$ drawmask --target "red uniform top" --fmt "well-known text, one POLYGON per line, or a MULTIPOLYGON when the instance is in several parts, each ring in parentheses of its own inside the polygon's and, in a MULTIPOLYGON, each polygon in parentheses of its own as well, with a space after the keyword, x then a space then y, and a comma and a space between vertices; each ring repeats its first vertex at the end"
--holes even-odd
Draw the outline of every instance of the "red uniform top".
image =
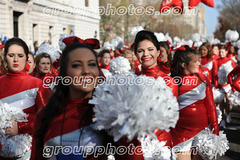
POLYGON ((202 57, 202 65, 207 68, 209 69, 212 80, 210 82, 216 87, 218 83, 217 82, 217 75, 218 69, 217 64, 217 60, 213 58, 211 59, 206 58, 208 57, 202 57))
MULTIPOLYGON (((89 99, 67 99, 67 104, 64 115, 64 111, 58 116, 51 121, 47 128, 44 139, 44 147, 53 147, 52 151, 56 151, 57 152, 46 158, 58 156, 61 154, 57 148, 59 146, 66 147, 71 147, 72 149, 79 146, 84 147, 93 145, 94 146, 102 146, 104 140, 103 137, 95 128, 92 121, 93 115, 93 105, 88 104, 89 99)), ((43 156, 43 148, 37 148, 35 143, 35 139, 33 139, 33 145, 31 157, 31 160, 41 160, 45 159, 43 156)), ((37 117, 34 123, 34 131, 36 131, 40 125, 45 110, 43 108, 37 115, 37 117)), ((73 152, 71 152, 65 155, 68 156, 63 158, 67 159, 73 159, 73 152)), ((89 156, 85 159, 89 160, 93 160, 94 158, 89 156)), ((100 156, 95 159, 101 159, 104 157, 100 156)), ((81 155, 77 155, 77 157, 74 157, 80 159, 81 155)))
MULTIPOLYGON (((165 81, 167 85, 168 86, 169 86, 172 91, 174 96, 177 97, 178 87, 178 85, 176 84, 174 79, 161 71, 159 67, 156 64, 156 66, 151 68, 145 69, 143 67, 140 75, 144 75, 155 78, 156 80, 158 77, 162 77, 165 81)), ((170 132, 162 131, 156 128, 155 133, 157 136, 159 141, 167 141, 166 146, 171 146, 171 136, 170 132)), ((126 143, 127 141, 128 140, 124 137, 120 139, 121 140, 117 143, 120 145, 128 146, 131 144, 132 144, 137 148, 141 148, 141 143, 135 139, 128 143, 126 143)), ((129 160, 144 160, 144 158, 140 151, 136 154, 130 155, 126 154, 125 156, 120 158, 120 159, 129 160)))
POLYGON ((212 83, 211 84, 212 80, 212 79, 209 69, 203 66, 202 65, 199 69, 199 73, 201 73, 205 75, 205 77, 206 75, 209 81, 211 85, 212 83))
MULTIPOLYGON (((24 113, 25 113, 29 116, 27 118, 28 122, 19 122, 17 123, 18 127, 18 134, 23 134, 27 133, 32 136, 33 130, 33 122, 35 118, 35 116, 37 112, 40 108, 41 107, 46 105, 50 90, 43 87, 43 83, 40 79, 33 77, 29 75, 24 71, 18 73, 14 73, 9 71, 6 75, 0 77, 0 102, 5 103, 6 103, 11 106, 17 107, 22 109, 24 113)), ((0 159, 5 159, 2 157, 0 157, 0 159)))
POLYGON ((233 69, 228 75, 228 82, 231 86, 234 93, 236 91, 240 92, 240 65, 239 65, 233 69), (233 81, 233 77, 236 76, 237 74, 237 78, 233 81))
POLYGON ((214 54, 213 53, 212 58, 217 60, 217 59, 221 57, 219 56, 214 54))
POLYGON ((136 59, 135 61, 134 59, 135 72, 135 74, 140 75, 142 68, 141 67, 141 63, 136 59))
POLYGON ((170 67, 168 63, 159 62, 159 64, 158 65, 161 71, 168 75, 170 75, 171 71, 170 72, 170 67))
POLYGON ((110 64, 109 64, 105 66, 102 66, 101 64, 100 69, 102 69, 110 70, 110 64))
POLYGON ((28 122, 18 122, 18 133, 21 134, 27 133, 31 135, 32 134, 33 122, 36 113, 41 106, 45 106, 49 95, 49 89, 44 88, 43 86, 43 82, 40 80, 36 78, 29 75, 24 71, 17 73, 13 73, 9 71, 6 75, 0 77, 0 101, 3 103, 7 103, 11 106, 16 106, 22 109, 23 109, 24 113, 28 114, 28 122))
POLYGON ((172 141, 174 147, 178 144, 188 140, 196 135, 206 127, 210 124, 211 128, 214 129, 214 134, 218 134, 219 132, 217 117, 216 108, 213 97, 211 85, 206 76, 200 73, 199 75, 203 81, 200 80, 196 74, 186 75, 180 75, 183 80, 181 85, 178 91, 179 115, 179 119, 176 125, 176 127, 171 130, 172 141))
MULTIPOLYGON (((218 67, 218 68, 222 66, 224 64, 228 63, 230 61, 233 68, 235 68, 235 63, 232 59, 227 57, 222 57, 224 58, 219 58, 217 62, 219 63, 217 63, 218 67)), ((222 88, 226 86, 227 84, 222 86, 222 84, 221 86, 219 83, 218 88, 222 88)))

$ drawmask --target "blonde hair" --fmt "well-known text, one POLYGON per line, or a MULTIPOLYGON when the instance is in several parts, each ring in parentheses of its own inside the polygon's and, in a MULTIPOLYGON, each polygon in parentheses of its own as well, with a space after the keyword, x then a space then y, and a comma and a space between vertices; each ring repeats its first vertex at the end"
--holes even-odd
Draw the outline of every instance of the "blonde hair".
POLYGON ((2 72, 2 75, 6 74, 7 70, 7 64, 4 57, 4 49, 0 49, 0 67, 2 68, 0 68, 2 72))
MULTIPOLYGON (((132 56, 133 57, 133 54, 131 50, 125 50, 124 54, 123 52, 123 57, 126 58, 128 54, 131 54, 132 56)), ((135 71, 135 67, 134 58, 133 59, 132 57, 132 62, 130 62, 131 70, 134 71, 135 71)))

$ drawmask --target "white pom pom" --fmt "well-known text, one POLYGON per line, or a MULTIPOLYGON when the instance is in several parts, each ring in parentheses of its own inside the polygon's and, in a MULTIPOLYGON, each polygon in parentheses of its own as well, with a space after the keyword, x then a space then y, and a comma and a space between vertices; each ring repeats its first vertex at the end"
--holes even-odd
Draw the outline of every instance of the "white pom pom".
POLYGON ((227 76, 233 69, 231 62, 232 61, 228 61, 228 62, 220 66, 218 72, 218 82, 221 86, 222 85, 226 84, 228 80, 227 81, 227 76))
POLYGON ((36 55, 40 53, 48 53, 50 55, 52 62, 54 62, 58 59, 60 58, 60 54, 57 49, 56 49, 49 44, 50 43, 45 42, 41 44, 36 54, 36 55))
POLYGON ((222 93, 219 89, 213 88, 212 92, 213 91, 214 100, 216 104, 218 104, 222 102, 224 98, 224 93, 222 93))
POLYGON ((10 137, 6 135, 5 134, 5 130, 7 127, 11 127, 11 120, 13 120, 17 122, 26 122, 27 120, 27 116, 21 109, 9 106, 8 104, 0 102, 0 143, 2 144, 2 148, 0 151, 0 156, 5 157, 12 158, 16 157, 20 157, 28 151, 30 150, 32 138, 27 134, 21 134, 14 136, 10 137))
POLYGON ((201 40, 204 44, 204 42, 208 42, 208 35, 205 34, 201 36, 201 40))
POLYGON ((169 33, 166 33, 165 35, 165 39, 171 43, 172 45, 172 39, 169 35, 169 33))
POLYGON ((225 154, 225 153, 229 148, 229 143, 227 139, 225 134, 221 131, 219 132, 219 136, 216 135, 211 132, 209 128, 207 128, 199 134, 194 138, 193 145, 197 147, 199 155, 201 155, 204 160, 214 160, 225 154))
POLYGON ((110 61, 110 72, 114 74, 123 75, 129 74, 129 73, 131 69, 130 63, 129 63, 128 59, 127 59, 123 57, 117 57, 110 61))
POLYGON ((229 97, 230 104, 235 107, 236 107, 240 106, 240 92, 236 91, 233 93, 231 90, 228 95, 229 97))
POLYGON ((202 43, 200 40, 198 43, 197 41, 194 45, 194 47, 199 47, 203 44, 202 43))
POLYGON ((118 36, 115 38, 117 42, 117 47, 115 48, 120 49, 124 47, 124 43, 122 38, 118 36))
POLYGON ((108 42, 104 42, 103 48, 106 49, 111 50, 112 49, 110 43, 108 42))
POLYGON ((215 39, 214 40, 214 35, 212 34, 208 34, 207 37, 207 42, 210 42, 208 43, 213 44, 215 39))
POLYGON ((169 131, 169 127, 175 127, 177 121, 179 116, 178 108, 178 104, 170 88, 166 85, 164 80, 160 76, 156 81, 153 77, 141 76, 119 77, 115 76, 106 81, 106 83, 98 85, 93 94, 93 99, 88 103, 95 104, 94 110, 95 114, 95 118, 92 120, 96 122, 95 124, 98 129, 105 129, 109 131, 109 134, 113 136, 115 141, 117 141, 123 136, 127 136, 130 141, 135 137, 139 137, 147 135, 155 137, 154 131, 157 127, 161 130, 165 130, 169 131))
POLYGON ((167 143, 165 142, 159 142, 159 140, 157 139, 152 139, 149 137, 143 137, 145 138, 141 138, 141 143, 143 155, 145 160, 170 160, 171 155, 171 151, 167 146, 163 146, 167 143))
POLYGON ((101 69, 102 72, 106 79, 109 79, 112 75, 111 71, 110 73, 109 70, 105 69, 101 69))
POLYGON ((189 41, 185 41, 184 40, 183 45, 187 45, 191 48, 193 44, 193 41, 191 40, 187 40, 189 41))
POLYGON ((201 38, 199 33, 194 33, 192 36, 192 41, 195 42, 195 43, 200 41, 200 37, 201 38))
POLYGON ((61 33, 58 44, 61 51, 63 51, 66 46, 64 42, 63 44, 63 39, 71 36, 72 35, 62 34, 61 33))
POLYGON ((139 31, 143 30, 145 29, 141 26, 135 26, 137 27, 133 27, 131 31, 131 33, 134 39, 135 39, 136 36, 139 31))
POLYGON ((214 42, 213 40, 212 45, 220 44, 221 43, 219 39, 214 39, 214 42))
POLYGON ((166 41, 166 39, 163 33, 158 33, 154 32, 154 34, 159 42, 164 41, 166 41))
POLYGON ((239 37, 239 35, 237 31, 232 30, 228 30, 225 34, 226 41, 227 40, 231 42, 237 41, 239 37))

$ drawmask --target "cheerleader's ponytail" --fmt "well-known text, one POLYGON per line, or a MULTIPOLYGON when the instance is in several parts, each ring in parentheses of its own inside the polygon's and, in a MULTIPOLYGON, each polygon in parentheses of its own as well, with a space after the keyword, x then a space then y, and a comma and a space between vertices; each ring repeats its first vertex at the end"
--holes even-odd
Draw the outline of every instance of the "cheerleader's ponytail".
MULTIPOLYGON (((171 73, 171 77, 172 77, 178 82, 182 82, 178 79, 180 79, 180 75, 184 73, 184 67, 183 69, 182 65, 184 62, 187 66, 192 59, 191 58, 192 53, 193 54, 196 54, 197 56, 197 52, 193 49, 187 46, 182 46, 176 49, 175 50, 175 51, 172 62, 171 63, 171 69, 170 67, 171 73)), ((178 83, 180 87, 181 84, 182 83, 178 83)))

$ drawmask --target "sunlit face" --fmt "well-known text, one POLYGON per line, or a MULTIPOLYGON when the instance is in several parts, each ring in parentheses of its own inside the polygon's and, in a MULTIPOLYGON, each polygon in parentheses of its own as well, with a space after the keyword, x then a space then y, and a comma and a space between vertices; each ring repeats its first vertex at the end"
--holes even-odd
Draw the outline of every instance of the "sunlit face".
POLYGON ((43 59, 42 57, 38 65, 40 74, 45 74, 50 72, 51 66, 51 62, 49 58, 47 58, 43 57, 43 59))
POLYGON ((92 51, 86 48, 78 48, 68 53, 69 54, 69 58, 67 66, 67 76, 69 76, 73 79, 73 83, 70 84, 69 88, 70 96, 73 95, 77 96, 86 95, 83 97, 87 98, 86 97, 90 98, 92 96, 92 92, 96 86, 97 84, 99 74, 100 76, 99 68, 98 68, 95 56, 92 52, 92 51))
POLYGON ((228 52, 224 49, 220 49, 219 52, 219 54, 221 58, 226 57, 227 53, 228 52))
POLYGON ((28 61, 27 62, 30 66, 30 68, 28 72, 27 71, 28 74, 32 73, 36 65, 35 66, 33 55, 29 54, 28 57, 28 61))
POLYGON ((104 53, 103 57, 101 58, 101 62, 103 66, 105 66, 109 65, 111 58, 109 53, 104 53))
POLYGON ((199 71, 200 62, 199 61, 199 56, 197 55, 193 55, 192 53, 191 58, 191 60, 187 66, 184 64, 182 64, 183 69, 184 67, 184 72, 185 74, 189 74, 198 73, 199 71))
POLYGON ((20 71, 24 70, 27 58, 24 52, 24 50, 21 46, 14 44, 15 45, 11 45, 8 50, 8 54, 7 52, 6 57, 7 65, 9 70, 15 73, 22 72, 20 71))
POLYGON ((126 54, 126 59, 128 59, 129 63, 132 63, 133 61, 133 57, 132 53, 130 54, 126 54))
POLYGON ((166 63, 168 60, 168 55, 166 49, 164 47, 160 47, 160 52, 161 50, 160 54, 161 62, 162 62, 166 63))
POLYGON ((235 49, 234 46, 231 46, 230 49, 230 53, 235 53, 235 49))
POLYGON ((203 46, 201 46, 199 50, 200 53, 202 57, 206 57, 208 55, 208 51, 207 47, 203 46))
POLYGON ((219 56, 219 48, 216 46, 214 46, 213 49, 213 54, 219 56))
POLYGON ((147 40, 144 40, 140 42, 137 47, 137 52, 136 54, 139 61, 142 65, 143 68, 149 68, 153 67, 157 65, 157 57, 159 56, 160 52, 160 50, 157 50, 157 49, 153 43, 151 41, 147 40))

